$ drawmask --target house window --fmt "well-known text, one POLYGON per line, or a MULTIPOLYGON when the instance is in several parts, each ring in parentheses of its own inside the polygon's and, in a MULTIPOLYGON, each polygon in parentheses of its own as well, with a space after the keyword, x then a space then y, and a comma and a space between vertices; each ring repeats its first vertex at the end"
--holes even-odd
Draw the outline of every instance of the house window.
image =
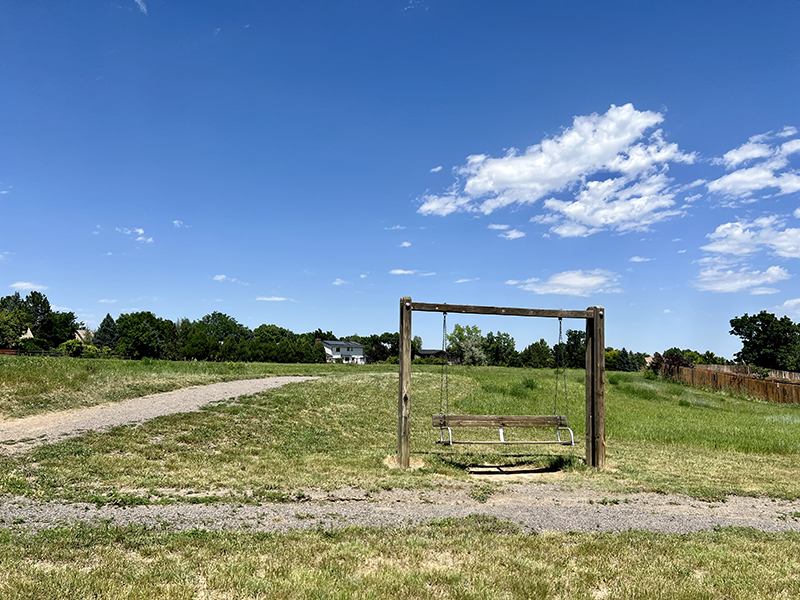
POLYGON ((341 352, 341 348, 339 347, 337 347, 336 350, 336 352, 341 352))

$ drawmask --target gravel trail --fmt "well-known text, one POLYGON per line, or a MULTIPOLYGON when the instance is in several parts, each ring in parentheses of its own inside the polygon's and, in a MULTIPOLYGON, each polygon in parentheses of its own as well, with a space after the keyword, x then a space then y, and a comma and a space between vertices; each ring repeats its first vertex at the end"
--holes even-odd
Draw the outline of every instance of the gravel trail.
POLYGON ((40 503, 22 498, 10 498, 0 501, 0 526, 37 530, 80 523, 124 526, 134 524, 172 530, 286 531, 295 529, 334 528, 349 526, 380 526, 401 527, 437 519, 464 517, 477 514, 495 517, 518 525, 526 533, 559 532, 618 532, 630 530, 644 530, 665 533, 684 533, 730 526, 752 528, 768 532, 800 531, 800 502, 777 501, 761 498, 730 497, 724 502, 709 503, 683 496, 644 493, 606 496, 586 490, 566 491, 553 484, 507 483, 483 504, 470 496, 471 485, 447 486, 421 491, 389 491, 371 495, 351 489, 327 493, 319 490, 307 490, 308 501, 288 504, 182 504, 123 507, 105 506, 99 508, 91 504, 40 503))
POLYGON ((201 406, 235 397, 253 394, 285 385, 289 383, 305 381, 316 377, 285 377, 243 380, 197 386, 135 398, 116 403, 4 421, 0 423, 0 453, 7 455, 25 452, 35 446, 79 435, 89 430, 103 430, 120 425, 143 422, 159 416, 182 412, 198 411, 201 406))

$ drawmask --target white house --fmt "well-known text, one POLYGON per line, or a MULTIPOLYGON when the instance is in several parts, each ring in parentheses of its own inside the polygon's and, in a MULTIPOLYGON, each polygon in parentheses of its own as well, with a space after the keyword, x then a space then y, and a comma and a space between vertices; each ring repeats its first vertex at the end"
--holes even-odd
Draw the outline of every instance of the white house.
POLYGON ((349 341, 323 340, 322 343, 326 353, 326 362, 333 363, 366 364, 364 353, 364 347, 357 342, 349 341))

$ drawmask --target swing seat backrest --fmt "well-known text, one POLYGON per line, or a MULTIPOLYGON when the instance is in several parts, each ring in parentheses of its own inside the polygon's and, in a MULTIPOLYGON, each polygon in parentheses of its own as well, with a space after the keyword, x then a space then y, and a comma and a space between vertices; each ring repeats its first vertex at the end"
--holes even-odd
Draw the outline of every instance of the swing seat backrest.
POLYGON ((432 416, 433 427, 444 428, 451 427, 547 427, 564 428, 568 427, 567 418, 561 415, 446 415, 441 414, 432 416))

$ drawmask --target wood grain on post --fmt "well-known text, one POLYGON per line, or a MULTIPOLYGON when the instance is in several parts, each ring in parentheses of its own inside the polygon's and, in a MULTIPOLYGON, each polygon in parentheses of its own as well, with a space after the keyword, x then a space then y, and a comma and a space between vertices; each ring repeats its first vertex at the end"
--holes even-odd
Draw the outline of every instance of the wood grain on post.
POLYGON ((411 364, 412 333, 411 322, 412 309, 410 297, 403 297, 400 301, 399 346, 399 388, 398 411, 398 443, 397 462, 400 467, 407 469, 410 465, 410 404, 411 364))
POLYGON ((605 314, 603 306, 597 306, 586 309, 593 314, 587 319, 586 336, 586 459, 587 465, 602 469, 605 464, 605 350, 604 342, 605 314))

